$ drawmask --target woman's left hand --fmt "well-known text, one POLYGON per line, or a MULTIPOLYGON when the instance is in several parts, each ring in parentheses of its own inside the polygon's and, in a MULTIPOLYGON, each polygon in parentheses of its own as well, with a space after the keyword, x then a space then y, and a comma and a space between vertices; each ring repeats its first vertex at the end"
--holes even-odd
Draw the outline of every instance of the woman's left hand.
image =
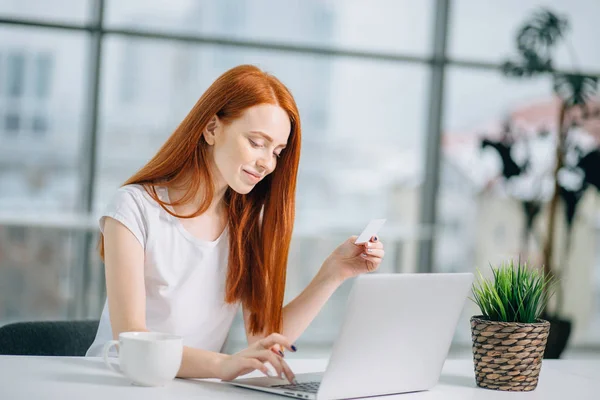
POLYGON ((377 270, 384 256, 384 247, 383 243, 379 241, 377 237, 372 237, 369 242, 361 244, 354 244, 358 236, 352 236, 335 249, 322 265, 343 280, 357 276, 361 274, 377 270))

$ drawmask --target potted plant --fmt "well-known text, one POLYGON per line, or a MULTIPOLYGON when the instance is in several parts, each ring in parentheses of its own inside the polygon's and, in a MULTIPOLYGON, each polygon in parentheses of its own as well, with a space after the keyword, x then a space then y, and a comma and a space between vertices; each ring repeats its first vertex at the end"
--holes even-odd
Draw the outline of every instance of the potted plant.
POLYGON ((473 300, 483 314, 471 317, 472 346, 477 386, 483 388, 510 391, 530 391, 536 388, 550 327, 549 322, 539 318, 554 289, 555 279, 545 274, 541 269, 531 268, 519 260, 516 266, 512 260, 497 267, 491 266, 493 278, 485 278, 479 271, 479 277, 472 287, 473 300))

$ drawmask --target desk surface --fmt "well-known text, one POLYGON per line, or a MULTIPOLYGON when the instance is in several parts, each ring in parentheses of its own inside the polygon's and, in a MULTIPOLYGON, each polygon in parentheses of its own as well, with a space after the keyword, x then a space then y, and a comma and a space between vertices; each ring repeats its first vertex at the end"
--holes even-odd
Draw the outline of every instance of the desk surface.
MULTIPOLYGON (((286 397, 239 388, 213 380, 188 380, 176 379, 166 387, 150 388, 133 386, 123 377, 108 370, 100 358, 25 357, 21 356, 0 356, 0 399, 71 399, 112 400, 123 398, 134 400, 169 399, 230 399, 237 398, 282 400, 286 397)), ((377 398, 397 398, 405 400, 420 399, 516 399, 522 400, 531 399, 599 399, 600 360, 544 360, 537 389, 527 393, 509 393, 476 388, 472 360, 447 360, 438 385, 429 391, 377 398)), ((289 364, 295 373, 323 371, 326 365, 326 359, 289 359, 289 364)))

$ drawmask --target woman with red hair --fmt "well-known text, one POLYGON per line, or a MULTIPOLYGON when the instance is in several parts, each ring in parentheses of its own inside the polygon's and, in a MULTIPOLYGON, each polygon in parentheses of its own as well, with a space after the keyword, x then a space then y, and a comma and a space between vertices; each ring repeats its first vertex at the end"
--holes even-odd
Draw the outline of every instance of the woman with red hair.
POLYGON ((101 230, 99 249, 105 264, 107 297, 96 338, 86 355, 100 356, 104 343, 127 331, 157 331, 181 335, 184 341, 183 360, 177 377, 231 379, 257 369, 267 374, 266 361, 281 375, 293 382, 294 375, 283 359, 283 349, 297 351, 293 343, 303 332, 338 286, 348 278, 377 269, 384 255, 383 244, 375 238, 365 245, 354 245, 354 236, 340 245, 324 262, 315 278, 299 296, 283 308, 287 260, 294 219, 296 182, 301 143, 301 130, 299 114, 292 94, 278 79, 253 66, 243 65, 227 71, 210 86, 154 157, 119 189, 99 222, 101 230), (233 356, 220 353, 239 304, 242 308, 249 347, 233 356))

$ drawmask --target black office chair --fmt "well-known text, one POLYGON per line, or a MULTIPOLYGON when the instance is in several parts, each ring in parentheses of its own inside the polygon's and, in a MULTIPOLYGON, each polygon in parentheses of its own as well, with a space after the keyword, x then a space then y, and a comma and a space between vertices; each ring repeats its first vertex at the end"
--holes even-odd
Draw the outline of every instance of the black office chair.
POLYGON ((0 355, 27 355, 50 356, 84 356, 95 337, 99 322, 98 320, 82 320, 78 321, 43 321, 11 323, 0 327, 0 355))

